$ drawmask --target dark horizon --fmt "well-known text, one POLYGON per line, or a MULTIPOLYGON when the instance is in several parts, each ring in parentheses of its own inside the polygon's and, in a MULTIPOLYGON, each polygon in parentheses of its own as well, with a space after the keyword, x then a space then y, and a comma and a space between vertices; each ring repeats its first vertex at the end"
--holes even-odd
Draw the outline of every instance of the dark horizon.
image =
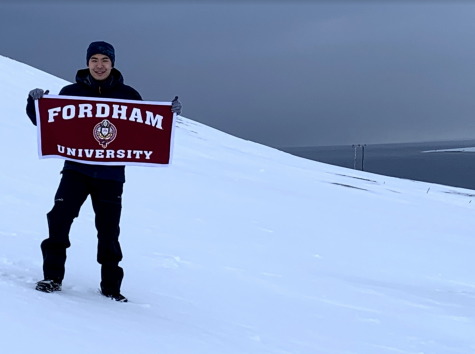
MULTIPOLYGON (((417 141, 403 142, 375 143, 356 143, 350 144, 328 145, 299 146, 289 147, 276 147, 277 149, 286 150, 298 150, 311 149, 332 148, 347 147, 351 147, 355 145, 376 146, 398 146, 413 145, 411 146, 420 145, 445 145, 450 146, 454 145, 467 143, 468 144, 473 143, 473 147, 475 147, 475 137, 472 139, 459 139, 439 140, 417 141)), ((469 146, 459 146, 460 148, 469 146)), ((455 145, 454 148, 458 148, 455 145)))
MULTIPOLYGON (((475 139, 461 141, 471 143, 471 146, 457 146, 456 142, 447 142, 415 143, 383 144, 367 145, 364 150, 364 164, 363 160, 363 152, 361 148, 357 148, 355 160, 355 149, 350 145, 320 147, 285 149, 283 151, 302 158, 351 169, 362 170, 366 172, 406 179, 475 190, 475 152, 463 152, 441 151, 427 153, 423 151, 470 147, 475 147, 475 139)), ((468 193, 475 197, 475 193, 470 193, 468 193)), ((371 179, 370 175, 364 178, 371 179)))

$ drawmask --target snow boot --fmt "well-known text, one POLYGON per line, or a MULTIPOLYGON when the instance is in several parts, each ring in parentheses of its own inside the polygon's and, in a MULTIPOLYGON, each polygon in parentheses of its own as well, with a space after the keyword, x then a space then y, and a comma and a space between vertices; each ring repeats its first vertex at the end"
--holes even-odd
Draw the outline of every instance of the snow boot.
POLYGON ((36 283, 36 290, 44 292, 49 293, 56 291, 61 291, 61 283, 54 280, 45 279, 40 281, 36 283))
POLYGON ((100 292, 101 294, 106 297, 112 300, 114 300, 118 302, 128 302, 128 299, 119 293, 115 294, 108 294, 101 291, 100 292))

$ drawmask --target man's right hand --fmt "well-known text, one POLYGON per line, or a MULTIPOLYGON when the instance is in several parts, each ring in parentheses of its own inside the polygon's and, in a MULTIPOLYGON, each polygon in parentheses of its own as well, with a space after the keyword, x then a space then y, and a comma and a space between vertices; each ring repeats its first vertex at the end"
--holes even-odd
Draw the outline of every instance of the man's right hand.
POLYGON ((35 89, 34 89, 29 92, 29 96, 30 96, 35 100, 41 99, 44 95, 49 93, 49 90, 48 90, 45 92, 44 90, 37 88, 35 89))

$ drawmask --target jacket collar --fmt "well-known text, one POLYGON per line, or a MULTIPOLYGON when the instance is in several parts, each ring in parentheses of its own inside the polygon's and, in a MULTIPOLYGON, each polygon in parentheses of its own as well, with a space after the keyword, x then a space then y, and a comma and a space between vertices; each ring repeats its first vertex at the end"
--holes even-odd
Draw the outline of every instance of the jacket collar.
POLYGON ((90 74, 89 69, 82 69, 77 72, 76 79, 76 83, 83 84, 89 87, 95 92, 103 93, 108 91, 120 84, 123 84, 123 77, 121 73, 117 69, 113 68, 110 76, 106 80, 102 81, 98 81, 93 78, 90 74))

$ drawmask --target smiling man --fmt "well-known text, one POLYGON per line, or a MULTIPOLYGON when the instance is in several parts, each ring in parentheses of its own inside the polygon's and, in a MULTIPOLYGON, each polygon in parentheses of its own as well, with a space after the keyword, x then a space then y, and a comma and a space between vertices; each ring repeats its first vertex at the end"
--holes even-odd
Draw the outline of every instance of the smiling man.
MULTIPOLYGON (((50 236, 42 242, 44 280, 37 282, 36 290, 47 292, 60 291, 65 272, 66 250, 70 246, 69 233, 73 221, 79 214, 79 209, 90 194, 94 210, 98 241, 97 261, 101 264, 101 294, 114 300, 122 302, 128 301, 120 292, 124 272, 118 263, 123 259, 119 240, 122 193, 125 180, 125 166, 91 165, 66 160, 63 168, 61 181, 56 194, 53 208, 47 215, 50 236)), ((112 45, 103 41, 90 43, 86 57, 88 68, 77 71, 76 83, 66 86, 60 91, 60 95, 136 100, 142 100, 140 94, 133 88, 124 84, 122 75, 115 67, 115 51, 112 45)), ((42 98, 45 93, 42 89, 33 89, 29 94, 26 112, 35 126, 37 121, 34 104, 34 100, 42 98)), ((181 114, 181 104, 176 96, 170 109, 177 114, 181 114)))
POLYGON ((108 56, 101 54, 94 54, 89 60, 88 64, 90 73, 95 80, 99 81, 104 80, 109 77, 112 70, 112 64, 111 60, 108 56))

